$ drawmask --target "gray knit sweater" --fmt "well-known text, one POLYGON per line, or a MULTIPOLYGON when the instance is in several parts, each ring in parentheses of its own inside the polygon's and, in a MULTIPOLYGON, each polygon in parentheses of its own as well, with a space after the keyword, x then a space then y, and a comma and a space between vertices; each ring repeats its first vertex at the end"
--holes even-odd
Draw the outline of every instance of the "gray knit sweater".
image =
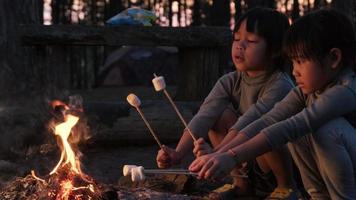
POLYGON ((237 122, 231 127, 233 128, 241 130, 247 125, 259 118, 273 107, 275 103, 283 99, 294 86, 288 75, 282 72, 278 71, 256 77, 250 77, 245 73, 235 71, 225 75, 220 78, 204 101, 197 113, 190 122, 188 126, 192 131, 195 134, 204 138, 222 113, 227 107, 232 105, 240 116, 237 122))
MULTIPOLYGON (((352 69, 348 68, 340 72, 336 80, 331 83, 321 91, 308 95, 304 95, 298 87, 294 88, 283 100, 275 105, 271 110, 258 120, 250 124, 241 130, 242 133, 251 138, 259 133, 264 134, 254 141, 258 142, 250 145, 256 145, 255 148, 267 143, 270 148, 275 148, 284 144, 290 141, 293 141, 309 133, 313 133, 321 126, 329 120, 339 117, 345 117, 355 128, 356 122, 356 74, 352 69)), ((244 148, 248 147, 243 144, 244 148)))

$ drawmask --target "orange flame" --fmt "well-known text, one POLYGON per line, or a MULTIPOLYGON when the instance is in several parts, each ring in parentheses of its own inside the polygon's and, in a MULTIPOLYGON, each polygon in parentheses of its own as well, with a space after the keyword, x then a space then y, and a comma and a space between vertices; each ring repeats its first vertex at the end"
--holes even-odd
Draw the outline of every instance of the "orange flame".
POLYGON ((50 173, 51 174, 55 173, 61 165, 61 164, 65 165, 68 164, 70 165, 70 169, 76 173, 79 174, 81 173, 79 161, 77 159, 74 152, 71 147, 68 141, 68 138, 70 135, 72 127, 79 121, 79 117, 72 115, 69 114, 65 116, 65 122, 64 122, 60 124, 55 127, 55 135, 61 136, 60 137, 63 147, 61 154, 60 160, 56 166, 50 173))
MULTIPOLYGON (((64 117, 64 122, 54 126, 54 134, 59 137, 59 146, 61 149, 61 155, 59 160, 57 164, 50 173, 50 175, 57 173, 62 176, 61 172, 68 173, 58 169, 66 166, 65 170, 69 169, 71 171, 61 178, 65 178, 56 182, 59 183, 60 187, 58 191, 54 191, 48 192, 48 197, 54 198, 57 200, 66 200, 73 199, 77 200, 86 199, 92 199, 91 195, 97 195, 98 191, 94 187, 93 180, 89 179, 91 178, 83 173, 82 173, 80 165, 79 157, 73 150, 71 145, 68 139, 73 133, 77 134, 77 130, 72 130, 74 126, 78 123, 80 117, 73 115, 73 111, 83 112, 82 108, 74 107, 74 110, 73 107, 67 105, 63 102, 56 100, 50 103, 55 110, 57 106, 61 106, 63 110, 61 110, 64 117), (75 186, 78 184, 75 180, 76 175, 79 175, 80 179, 86 182, 87 184, 83 186, 75 186), (86 192, 82 192, 77 190, 85 190, 86 192), (85 194, 89 191, 93 194, 85 194), (73 193, 73 191, 77 191, 73 193)), ((35 172, 32 169, 31 173, 34 178, 42 183, 47 184, 46 181, 36 176, 35 172)))

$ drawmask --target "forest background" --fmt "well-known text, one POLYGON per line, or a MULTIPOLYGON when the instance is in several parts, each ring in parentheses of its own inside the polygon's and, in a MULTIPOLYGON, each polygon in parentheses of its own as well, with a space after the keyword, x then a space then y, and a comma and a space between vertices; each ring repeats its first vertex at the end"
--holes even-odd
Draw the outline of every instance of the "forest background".
POLYGON ((286 14, 292 22, 308 12, 325 7, 333 7, 343 12, 355 22, 355 8, 356 4, 354 0, 24 0, 1 0, 0 5, 0 100, 12 99, 13 97, 33 95, 37 93, 43 94, 54 93, 54 88, 77 89, 92 89, 98 86, 98 74, 108 55, 117 48, 103 46, 93 47, 51 47, 41 48, 25 46, 21 43, 19 28, 20 24, 55 25, 69 25, 104 26, 106 20, 127 8, 137 7, 153 11, 158 16, 157 25, 162 26, 182 27, 193 26, 223 26, 232 29, 236 20, 249 9, 258 6, 274 8, 286 14), (62 61, 65 65, 50 60, 45 62, 54 62, 49 69, 37 64, 39 59, 46 59, 52 56, 62 61))

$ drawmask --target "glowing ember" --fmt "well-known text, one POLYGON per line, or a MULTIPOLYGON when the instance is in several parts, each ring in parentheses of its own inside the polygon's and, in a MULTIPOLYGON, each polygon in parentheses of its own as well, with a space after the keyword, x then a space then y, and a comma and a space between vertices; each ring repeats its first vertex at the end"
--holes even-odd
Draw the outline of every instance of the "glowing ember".
POLYGON ((62 193, 58 195, 59 200, 60 199, 67 200, 72 190, 73 186, 71 180, 67 180, 65 181, 64 181, 60 184, 62 189, 61 192, 62 193))

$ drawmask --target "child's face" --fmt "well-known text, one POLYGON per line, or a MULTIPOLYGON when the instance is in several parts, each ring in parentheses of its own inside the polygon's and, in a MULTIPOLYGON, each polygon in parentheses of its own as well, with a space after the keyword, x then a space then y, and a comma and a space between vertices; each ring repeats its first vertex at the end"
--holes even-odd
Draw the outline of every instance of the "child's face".
POLYGON ((246 26, 246 19, 241 24, 238 30, 234 35, 234 39, 232 47, 232 59, 237 70, 244 71, 250 76, 256 76, 262 73, 264 73, 267 59, 266 54, 266 49, 267 45, 265 39, 261 37, 254 33, 248 32, 246 26))
POLYGON ((308 94, 312 93, 321 89, 327 84, 331 81, 335 74, 330 68, 331 67, 326 65, 322 66, 319 62, 309 59, 301 58, 294 58, 296 59, 292 59, 293 65, 293 76, 295 77, 297 85, 301 89, 304 94, 308 94))

